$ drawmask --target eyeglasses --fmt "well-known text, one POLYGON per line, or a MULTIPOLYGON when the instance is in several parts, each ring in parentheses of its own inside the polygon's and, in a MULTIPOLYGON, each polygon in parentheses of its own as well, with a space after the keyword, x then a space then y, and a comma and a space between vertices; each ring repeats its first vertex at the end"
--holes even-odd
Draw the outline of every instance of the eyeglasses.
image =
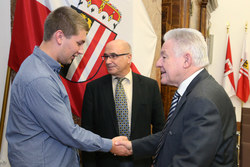
POLYGON ((101 56, 104 61, 105 59, 105 61, 109 58, 113 60, 120 56, 128 55, 130 53, 126 53, 120 54, 112 53, 110 55, 106 54, 105 54, 102 56, 101 56))

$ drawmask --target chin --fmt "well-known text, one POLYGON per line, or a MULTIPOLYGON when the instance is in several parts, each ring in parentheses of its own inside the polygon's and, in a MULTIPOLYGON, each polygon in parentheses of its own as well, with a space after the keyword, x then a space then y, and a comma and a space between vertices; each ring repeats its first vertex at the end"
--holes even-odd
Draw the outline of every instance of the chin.
POLYGON ((67 63, 67 64, 71 64, 72 63, 74 59, 70 59, 67 63))
POLYGON ((163 85, 167 85, 167 82, 163 81, 161 81, 162 86, 163 85))
POLYGON ((114 71, 110 69, 109 71, 108 69, 108 73, 112 75, 116 74, 115 73, 115 71, 114 71))
POLYGON ((161 84, 166 85, 167 85, 168 81, 167 83, 167 80, 164 78, 161 79, 161 84))

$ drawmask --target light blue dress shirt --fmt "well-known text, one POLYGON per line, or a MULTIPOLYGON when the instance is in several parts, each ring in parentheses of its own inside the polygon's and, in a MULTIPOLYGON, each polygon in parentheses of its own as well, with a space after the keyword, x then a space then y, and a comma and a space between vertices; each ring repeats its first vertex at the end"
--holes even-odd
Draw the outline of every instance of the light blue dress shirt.
POLYGON ((65 88, 59 76, 61 65, 37 47, 35 47, 33 52, 22 64, 17 74, 11 87, 11 95, 9 116, 6 135, 8 143, 8 156, 12 167, 79 167, 79 158, 77 149, 88 151, 99 151, 108 152, 112 147, 112 141, 101 137, 76 125, 73 120, 68 96, 65 88))

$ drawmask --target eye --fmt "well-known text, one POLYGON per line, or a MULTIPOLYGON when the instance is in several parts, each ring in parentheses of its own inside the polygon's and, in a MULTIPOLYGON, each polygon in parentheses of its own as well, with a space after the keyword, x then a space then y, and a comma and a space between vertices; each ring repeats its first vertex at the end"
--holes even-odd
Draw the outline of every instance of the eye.
POLYGON ((114 53, 111 53, 110 56, 113 60, 114 59, 118 57, 118 55, 114 53))
POLYGON ((168 57, 165 55, 160 56, 164 59, 168 57))
POLYGON ((82 41, 77 41, 79 42, 76 42, 78 46, 80 46, 84 44, 86 42, 82 41))

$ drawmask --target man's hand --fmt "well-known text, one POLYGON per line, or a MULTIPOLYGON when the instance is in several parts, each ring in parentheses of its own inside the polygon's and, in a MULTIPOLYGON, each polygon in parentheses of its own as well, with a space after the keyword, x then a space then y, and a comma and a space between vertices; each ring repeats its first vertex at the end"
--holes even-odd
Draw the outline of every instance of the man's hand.
POLYGON ((116 142, 115 141, 116 146, 124 146, 125 147, 132 152, 133 152, 132 147, 132 142, 128 140, 120 140, 116 142))
POLYGON ((125 141, 129 142, 127 137, 123 136, 119 136, 112 139, 112 149, 109 151, 115 155, 122 156, 127 156, 132 155, 132 149, 128 149, 125 145, 120 144, 120 142, 125 142, 125 141))

